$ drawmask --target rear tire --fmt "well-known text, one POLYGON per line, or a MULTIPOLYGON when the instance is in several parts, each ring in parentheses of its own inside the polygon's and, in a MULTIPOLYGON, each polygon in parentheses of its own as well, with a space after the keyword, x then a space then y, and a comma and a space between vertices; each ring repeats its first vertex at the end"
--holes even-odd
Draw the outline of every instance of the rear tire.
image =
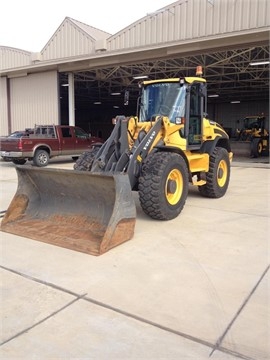
POLYGON ((82 153, 76 162, 73 167, 75 169, 73 170, 84 171, 90 171, 95 157, 100 147, 94 147, 92 150, 82 153))
POLYGON ((47 151, 43 150, 37 150, 35 153, 33 160, 34 165, 38 167, 44 167, 48 165, 49 159, 49 155, 47 151))
POLYGON ((141 206, 144 212, 153 219, 162 220, 170 220, 175 218, 179 215, 185 204, 188 192, 188 168, 183 158, 179 155, 175 153, 163 152, 156 152, 156 153, 149 155, 143 165, 138 187, 139 191, 139 198, 141 206))
POLYGON ((209 171, 206 174, 206 179, 207 183, 204 185, 198 187, 200 194, 205 197, 212 198, 219 198, 225 195, 229 184, 230 176, 230 164, 229 155, 226 149, 218 147, 216 147, 210 157, 209 171))

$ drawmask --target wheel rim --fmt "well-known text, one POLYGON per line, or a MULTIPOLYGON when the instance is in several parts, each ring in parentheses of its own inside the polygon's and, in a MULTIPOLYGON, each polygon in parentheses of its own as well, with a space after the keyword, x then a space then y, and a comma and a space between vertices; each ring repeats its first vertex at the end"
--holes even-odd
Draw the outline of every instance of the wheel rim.
POLYGON ((47 161, 47 156, 45 154, 41 153, 39 156, 39 161, 41 164, 45 164, 47 161))
POLYGON ((179 201, 181 197, 183 190, 183 179, 182 175, 180 171, 176 169, 174 169, 169 173, 165 186, 165 192, 166 198, 170 205, 176 205, 179 201))
POLYGON ((222 187, 225 185, 227 179, 228 173, 228 171, 227 164, 225 160, 221 160, 223 161, 220 161, 217 172, 217 181, 219 186, 222 187))

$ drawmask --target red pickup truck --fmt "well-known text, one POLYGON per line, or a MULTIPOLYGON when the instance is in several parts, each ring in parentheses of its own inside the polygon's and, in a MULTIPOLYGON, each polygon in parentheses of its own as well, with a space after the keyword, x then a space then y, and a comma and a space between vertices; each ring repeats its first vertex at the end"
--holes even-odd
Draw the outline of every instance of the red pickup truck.
POLYGON ((23 165, 28 160, 33 160, 33 164, 36 166, 42 167, 47 165, 50 158, 57 156, 65 156, 69 155, 75 160, 79 155, 95 146, 99 146, 104 142, 102 139, 88 135, 84 130, 77 126, 57 125, 36 125, 33 131, 19 138, 9 136, 0 138, 0 156, 6 161, 11 161, 15 164, 23 165))

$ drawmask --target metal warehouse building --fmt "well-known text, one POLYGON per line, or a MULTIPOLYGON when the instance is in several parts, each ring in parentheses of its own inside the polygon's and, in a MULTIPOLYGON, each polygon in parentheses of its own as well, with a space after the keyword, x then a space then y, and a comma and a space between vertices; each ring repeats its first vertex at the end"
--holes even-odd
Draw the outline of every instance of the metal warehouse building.
POLYGON ((13 131, 31 127, 35 124, 75 124, 96 135, 107 137, 112 129, 112 117, 122 114, 128 116, 136 114, 138 91, 138 77, 146 76, 150 79, 169 78, 183 76, 193 76, 197 65, 201 65, 208 84, 208 111, 209 117, 221 123, 233 133, 237 126, 237 121, 245 116, 265 114, 269 120, 269 42, 270 4, 268 0, 180 0, 140 19, 117 33, 112 35, 68 17, 62 23, 39 53, 34 53, 4 46, 0 46, 0 103, 1 135, 6 135, 13 131), (124 94, 129 94, 129 101, 124 102, 124 94))

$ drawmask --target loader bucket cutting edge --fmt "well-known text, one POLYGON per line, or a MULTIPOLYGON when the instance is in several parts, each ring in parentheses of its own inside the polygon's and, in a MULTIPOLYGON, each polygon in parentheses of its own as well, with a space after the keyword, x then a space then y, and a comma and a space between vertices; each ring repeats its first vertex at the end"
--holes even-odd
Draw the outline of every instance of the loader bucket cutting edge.
POLYGON ((251 153, 251 144, 250 142, 238 141, 232 141, 230 142, 231 146, 231 151, 233 152, 234 156, 239 156, 250 157, 251 153))
POLYGON ((36 168, 29 166, 17 166, 18 187, 15 195, 9 206, 1 224, 1 230, 6 232, 93 255, 99 255, 133 237, 136 218, 136 209, 128 176, 121 174, 101 174, 71 170, 36 168))

